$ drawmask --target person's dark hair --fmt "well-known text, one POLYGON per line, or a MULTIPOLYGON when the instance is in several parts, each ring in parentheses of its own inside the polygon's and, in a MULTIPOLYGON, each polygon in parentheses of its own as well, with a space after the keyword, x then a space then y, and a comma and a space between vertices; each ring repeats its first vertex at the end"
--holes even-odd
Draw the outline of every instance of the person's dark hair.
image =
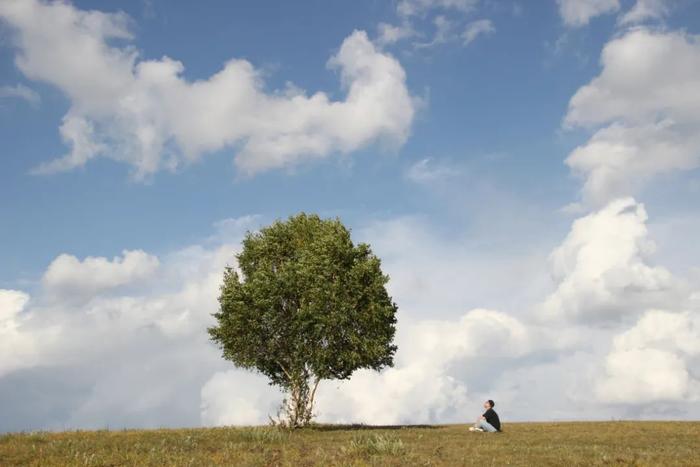
POLYGON ((495 406, 495 402, 492 400, 488 400, 487 402, 489 403, 491 408, 493 408, 495 406))

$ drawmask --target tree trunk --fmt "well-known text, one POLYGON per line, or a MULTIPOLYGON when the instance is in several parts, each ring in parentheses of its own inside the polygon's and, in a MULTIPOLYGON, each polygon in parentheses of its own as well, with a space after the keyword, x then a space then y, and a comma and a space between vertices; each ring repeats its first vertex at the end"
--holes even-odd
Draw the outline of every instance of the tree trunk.
POLYGON ((307 426, 312 420, 314 416, 313 411, 314 400, 317 388, 320 382, 320 378, 311 378, 299 377, 292 379, 287 399, 283 403, 283 410, 286 414, 288 423, 290 428, 297 428, 307 426))

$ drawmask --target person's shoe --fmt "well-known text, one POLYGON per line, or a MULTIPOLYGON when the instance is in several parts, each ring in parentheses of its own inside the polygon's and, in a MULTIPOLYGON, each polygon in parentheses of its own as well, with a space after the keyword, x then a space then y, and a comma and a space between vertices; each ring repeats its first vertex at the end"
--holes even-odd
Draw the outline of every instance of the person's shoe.
POLYGON ((480 428, 471 426, 469 429, 469 431, 474 432, 483 432, 484 430, 480 428))

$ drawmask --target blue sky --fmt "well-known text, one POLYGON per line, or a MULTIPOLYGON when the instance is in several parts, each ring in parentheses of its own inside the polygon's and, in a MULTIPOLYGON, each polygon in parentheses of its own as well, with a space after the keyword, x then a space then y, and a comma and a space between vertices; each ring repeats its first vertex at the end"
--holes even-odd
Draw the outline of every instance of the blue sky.
MULTIPOLYGON (((45 176, 28 175, 31 168, 66 151, 56 128, 68 105, 60 90, 27 80, 14 66, 14 48, 2 48, 2 74, 5 84, 25 83, 41 94, 42 102, 35 108, 20 100, 3 99, 1 114, 6 165, 2 175, 2 198, 13 202, 2 204, 2 218, 14 220, 12 229, 4 229, 1 277, 4 282, 15 280, 19 271, 30 276, 38 274, 58 251, 71 251, 78 255, 114 255, 126 247, 160 250, 180 245, 206 233, 215 220, 258 212, 274 219, 302 210, 340 216, 353 224, 365 218, 421 212, 434 216, 447 226, 451 221, 438 201, 428 199, 403 177, 409 165, 427 157, 440 161, 471 164, 501 190, 545 202, 566 204, 575 195, 576 185, 569 180, 561 159, 578 138, 558 131, 570 95, 597 72, 597 53, 608 36, 594 33, 606 27, 596 24, 595 31, 576 31, 575 36, 585 47, 585 62, 567 52, 554 53, 552 44, 565 32, 555 6, 545 3, 515 10, 517 3, 506 2, 484 7, 485 13, 471 15, 493 17, 502 33, 480 38, 468 47, 450 45, 417 51, 401 45, 391 49, 406 70, 409 90, 426 101, 416 118, 410 139, 399 149, 365 148, 352 155, 260 174, 252 178, 239 177, 231 163, 234 150, 228 148, 215 152, 202 161, 172 173, 160 172, 144 183, 130 181, 128 166, 99 159, 74 172, 45 176)), ((231 58, 246 58, 266 72, 266 89, 280 89, 288 80, 304 89, 340 95, 337 74, 324 66, 346 35, 359 28, 375 35, 377 23, 396 20, 392 2, 331 3, 311 2, 293 6, 267 2, 236 4, 222 1, 200 9, 181 4, 127 2, 119 6, 133 19, 134 43, 144 58, 172 57, 185 63, 184 76, 191 80, 207 78, 231 58)), ((91 9, 100 5, 76 2, 76 7, 91 9)), ((603 18, 608 30, 615 19, 603 18)))
POLYGON ((554 0, 550 1, 424 0, 333 2, 124 1, 116 8, 103 2, 54 3, 10 1, 0 9, 0 220, 0 304, 14 351, 0 367, 0 392, 20 404, 23 387, 45 380, 59 389, 39 394, 47 408, 0 416, 0 429, 241 423, 262 422, 277 393, 242 393, 249 406, 232 408, 221 395, 260 381, 223 363, 201 334, 215 308, 217 282, 245 230, 304 210, 342 219, 381 256, 392 278, 391 291, 401 309, 400 336, 408 343, 436 333, 447 342, 474 341, 473 347, 454 344, 420 370, 442 384, 444 397, 421 395, 424 411, 412 399, 428 389, 410 380, 418 349, 406 350, 396 374, 363 374, 320 399, 329 421, 351 421, 351 414, 365 414, 368 422, 440 422, 477 404, 480 397, 495 393, 513 404, 511 419, 539 418, 537 395, 520 391, 532 377, 545 378, 556 393, 550 418, 679 416, 681 403, 691 403, 691 414, 700 415, 698 349, 692 345, 669 348, 643 331, 659 319, 671 333, 684 329, 691 341, 700 332, 697 235, 700 231, 698 196, 700 71, 700 3, 681 0, 554 0), (103 350, 129 388, 155 379, 162 390, 125 416, 110 406, 114 381, 70 342, 108 339, 114 327, 123 343, 103 350), (385 411, 377 401, 348 394, 367 394, 403 372, 411 391, 385 394, 404 404, 385 411), (667 372, 674 383, 620 400, 619 388, 637 387, 644 372, 667 372), (488 322, 501 323, 492 339, 513 340, 514 353, 499 354, 488 367, 483 362, 493 352, 483 330, 488 322), (163 383, 171 366, 183 361, 201 369, 179 382, 163 383), (147 372, 134 369, 138 346, 153 357, 147 372), (656 367, 625 373, 626 361, 655 361, 656 367), (192 353, 168 358, 165 350, 178 346, 192 353), (583 366, 584 381, 561 376, 583 366), (155 328, 148 344, 134 330, 155 328))

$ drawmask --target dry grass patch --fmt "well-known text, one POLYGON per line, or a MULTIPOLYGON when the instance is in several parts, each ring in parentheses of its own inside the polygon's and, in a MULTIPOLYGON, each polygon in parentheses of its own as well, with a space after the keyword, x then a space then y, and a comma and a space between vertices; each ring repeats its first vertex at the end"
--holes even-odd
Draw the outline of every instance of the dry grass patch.
POLYGON ((272 466, 351 465, 414 465, 437 466, 471 465, 488 466, 519 465, 558 466, 625 465, 645 466, 700 465, 700 422, 587 422, 583 423, 522 423, 505 425, 505 432, 500 434, 470 433, 466 425, 385 427, 351 426, 317 426, 291 432, 271 427, 183 429, 176 430, 76 431, 71 432, 11 434, 0 436, 0 466, 29 465, 40 466, 151 466, 268 465, 272 466))

